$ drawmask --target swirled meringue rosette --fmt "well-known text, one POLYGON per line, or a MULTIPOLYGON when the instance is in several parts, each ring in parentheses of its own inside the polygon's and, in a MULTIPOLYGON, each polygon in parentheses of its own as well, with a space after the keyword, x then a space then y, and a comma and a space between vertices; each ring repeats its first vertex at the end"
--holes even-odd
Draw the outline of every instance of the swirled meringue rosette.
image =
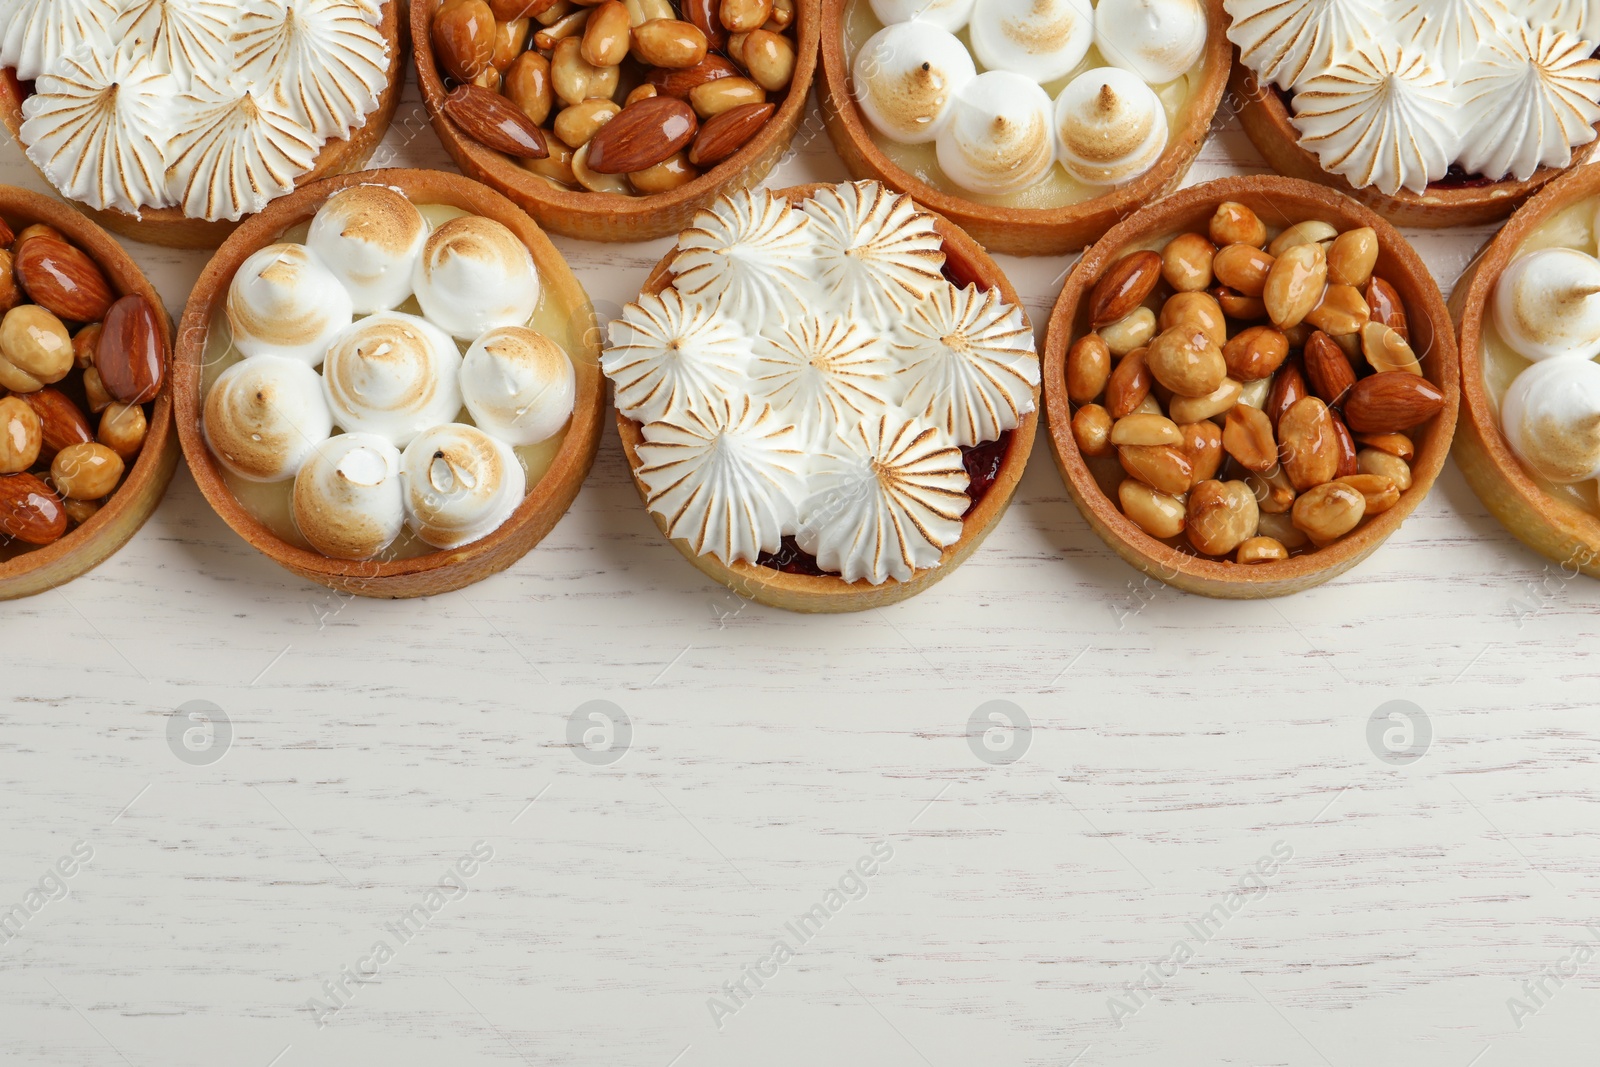
POLYGON ((259 210, 317 170, 324 155, 373 121, 386 124, 398 56, 392 42, 398 15, 366 0, 16 0, 0 6, 0 67, 10 68, 18 81, 4 85, 0 105, 29 158, 58 190, 90 210, 126 217, 122 229, 134 236, 153 236, 152 225, 167 221, 230 223, 259 210))
POLYGON ((1315 177, 1318 168, 1397 221, 1426 225, 1479 221, 1507 213, 1538 184, 1589 154, 1600 118, 1600 23, 1588 1, 1546 0, 1529 5, 1487 0, 1223 0, 1231 19, 1227 35, 1238 46, 1245 93, 1244 126, 1275 167, 1294 176, 1315 177), (1304 173, 1294 149, 1310 155, 1312 173, 1304 173), (1288 137, 1292 145, 1273 144, 1274 137, 1288 137))
POLYGON ((1003 506, 1031 442, 1039 394, 1039 362, 1030 325, 998 271, 965 234, 873 181, 725 195, 684 233, 641 296, 611 324, 601 367, 614 383, 624 444, 641 494, 658 525, 696 565, 756 599, 797 610, 853 610, 911 595, 962 558, 1003 506))

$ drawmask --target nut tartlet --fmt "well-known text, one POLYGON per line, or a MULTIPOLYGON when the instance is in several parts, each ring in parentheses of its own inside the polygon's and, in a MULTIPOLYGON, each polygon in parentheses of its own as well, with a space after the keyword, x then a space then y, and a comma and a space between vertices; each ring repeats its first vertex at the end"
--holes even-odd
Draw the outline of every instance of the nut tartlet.
MULTIPOLYGON (((1458 282, 1449 305, 1457 325, 1462 365, 1461 432, 1456 439, 1455 460, 1470 486, 1497 519, 1521 541, 1559 565, 1567 577, 1579 572, 1600 578, 1600 523, 1591 480, 1585 497, 1577 479, 1562 478, 1560 485, 1540 475, 1519 457, 1502 424, 1502 406, 1511 380, 1530 365, 1504 339, 1492 308, 1509 266, 1537 249, 1579 249, 1589 256, 1595 255, 1593 212, 1600 203, 1600 164, 1580 167, 1548 185, 1514 214, 1509 223, 1490 240, 1458 282)), ((1541 319, 1552 319, 1562 304, 1552 296, 1537 303, 1541 319)), ((1580 353, 1574 362, 1587 369, 1593 364, 1580 353)), ((1556 360, 1546 358, 1531 367, 1550 367, 1556 360)), ((1585 328, 1585 343, 1600 336, 1585 328)), ((1560 389, 1571 397, 1579 396, 1576 390, 1560 389)))
POLYGON ((693 565, 742 596, 797 612, 849 612, 904 601, 947 575, 975 550, 1009 504, 1030 452, 1038 418, 1038 363, 1032 333, 1014 290, 994 262, 962 230, 876 182, 731 193, 701 215, 650 275, 640 298, 612 323, 603 366, 617 387, 617 427, 636 486, 658 528, 693 565))
MULTIPOLYGON (((9 186, 0 186, 0 221, 23 242, 44 242, 27 255, 15 281, 8 252, 5 278, 8 304, 27 299, 27 285, 36 269, 61 268, 73 254, 60 248, 62 241, 89 259, 110 289, 97 299, 118 298, 114 306, 137 297, 144 301, 142 363, 129 361, 113 374, 115 389, 134 403, 121 405, 109 394, 97 368, 98 342, 91 353, 71 352, 75 367, 40 390, 31 382, 10 381, 10 385, 29 388, 6 392, 2 405, 26 404, 37 413, 37 436, 29 447, 47 449, 59 460, 69 448, 85 453, 81 471, 66 471, 39 452, 34 469, 52 468, 54 474, 0 474, 8 509, 0 539, 0 599, 34 595, 69 581, 104 561, 131 538, 157 506, 175 471, 179 448, 173 425, 172 390, 166 382, 172 343, 171 322, 157 292, 119 244, 95 224, 57 200, 9 186), (55 484, 57 475, 110 476, 123 466, 126 472, 109 498, 82 506, 57 494, 69 488, 55 484), (99 417, 101 443, 111 445, 125 463, 100 463, 90 419, 99 417), (9 492, 12 479, 33 479, 31 492, 18 497, 9 492), (21 529, 36 517, 67 526, 42 531, 21 529), (52 227, 59 235, 30 236, 27 227, 52 227), (57 253, 32 266, 41 247, 57 253), (50 514, 36 515, 38 503, 50 508, 50 514), (116 411, 125 415, 119 422, 105 416, 116 411), (123 430, 143 439, 137 445, 123 430)), ((4 452, 9 470, 17 442, 11 432, 16 420, 6 411, 4 452)), ((34 285, 34 302, 55 304, 72 321, 89 312, 62 307, 34 285)), ((106 336, 106 328, 80 327, 76 336, 86 343, 106 336)), ((74 268, 69 276, 87 282, 85 268, 74 268)), ((126 321, 112 331, 132 340, 126 321)), ((7 380, 14 372, 8 359, 7 380)))
POLYGON ((1374 552, 1426 496, 1449 451, 1459 393, 1459 365, 1445 307, 1433 279, 1410 245, 1375 213, 1323 186, 1277 177, 1231 178, 1187 189, 1128 218, 1089 250, 1070 275, 1049 321, 1043 375, 1052 449, 1070 494, 1092 528, 1124 561, 1182 590, 1220 598, 1262 598, 1303 591, 1344 572, 1374 552), (1230 283, 1208 289, 1213 275, 1230 283))
MULTIPOLYGON (((983 200, 941 187, 890 158, 856 94, 847 29, 869 0, 824 0, 822 7, 822 70, 818 90, 823 118, 832 141, 852 176, 879 180, 951 220, 992 251, 1014 254, 1058 254, 1076 250, 1094 241, 1119 220, 1180 184, 1209 132, 1231 68, 1232 47, 1225 36, 1227 20, 1220 0, 1194 0, 1205 12, 1205 40, 1196 66, 1166 87, 1187 85, 1176 112, 1159 114, 1167 132, 1164 149, 1148 168, 1118 183, 1076 185, 1078 200, 1048 207, 1013 207, 993 197, 983 200)), ((1089 74, 1105 71, 1138 83, 1138 61, 1084 68, 1091 59, 1081 59, 1069 91, 1089 74)), ((994 106, 1007 109, 1023 89, 1038 93, 1038 87, 994 85, 994 106)), ((922 19, 936 20, 939 14, 921 9, 938 5, 911 5, 917 20, 900 26, 924 26, 922 19)), ((996 76, 1011 78, 1007 68, 991 67, 972 81, 996 76)), ((1101 101, 1114 100, 1109 83, 1101 86, 1101 101)), ((1087 10, 1089 5, 1071 0, 1064 6, 1087 10)), ((1130 118, 1118 115, 1116 122, 1128 128, 1130 118)), ((1109 143, 1114 137, 1101 130, 1101 139, 1109 143)), ((1065 105, 1057 98, 1055 114, 1065 105)), ((1045 13, 1045 4, 1033 9, 1045 13)))
MULTIPOLYGON (((678 233, 722 191, 756 186, 787 151, 804 114, 818 49, 819 0, 793 0, 791 20, 780 32, 793 62, 785 87, 766 92, 729 59, 729 33, 711 22, 719 6, 706 0, 649 0, 671 15, 642 25, 687 25, 708 50, 699 64, 689 69, 659 68, 660 76, 633 86, 609 73, 607 94, 564 108, 556 118, 572 113, 574 127, 603 131, 616 106, 636 114, 626 123, 630 137, 671 136, 680 149, 649 172, 660 191, 607 192, 599 181, 594 188, 573 188, 521 166, 521 162, 549 162, 539 152, 563 147, 556 133, 545 134, 518 107, 475 83, 464 85, 445 70, 436 52, 435 19, 445 0, 415 0, 410 7, 413 50, 422 94, 438 138, 463 172, 510 198, 549 232, 582 239, 611 242, 643 240, 678 233), (693 151, 693 135, 717 122, 719 133, 742 146, 702 166, 679 166, 693 151), (744 87, 750 101, 714 114, 700 109, 694 95, 723 77, 744 87), (579 115, 590 108, 606 112, 579 115)), ((562 39, 609 51, 643 38, 627 24, 638 1, 587 7, 562 0, 493 0, 487 10, 526 11, 534 47, 526 54, 561 59, 562 39), (614 7, 620 33, 590 35, 565 23, 600 12, 600 7, 614 7), (543 17, 567 11, 553 26, 543 26, 543 17), (548 34, 550 49, 543 49, 538 40, 548 34)), ((598 173, 616 168, 595 163, 596 176, 627 185, 625 173, 598 173)), ((548 97, 552 80, 549 61, 535 77, 548 97)), ((498 85, 502 76, 491 66, 485 72, 498 85)), ((772 0, 763 0, 755 6, 772 11, 772 0)), ((572 156, 594 147, 592 138, 572 156)), ((622 137, 608 136, 616 149, 622 137)))
POLYGON ((334 4, 244 6, 218 0, 200 0, 181 6, 145 0, 133 4, 12 6, 0 16, 59 23, 6 34, 6 41, 44 42, 0 73, 0 119, 39 170, 73 205, 107 229, 138 241, 178 248, 205 249, 217 247, 261 199, 364 166, 383 138, 399 102, 405 70, 401 0, 339 0, 334 4), (189 184, 167 189, 168 170, 189 184), (194 187, 206 173, 216 173, 208 190, 194 187), (87 39, 89 46, 70 51, 63 44, 87 39), (66 190, 61 175, 85 187, 66 190), (142 191, 147 196, 136 204, 127 190, 142 191), (228 83, 243 72, 245 82, 228 83))
MULTIPOLYGON (((173 371, 179 435, 195 480, 217 513, 254 547, 297 575, 350 594, 393 598, 423 596, 459 589, 511 565, 541 540, 571 505, 597 453, 605 400, 594 311, 583 289, 545 234, 516 205, 474 181, 440 171, 380 170, 332 178, 293 192, 241 226, 205 268, 186 309, 173 371), (422 212, 429 237, 415 253, 415 294, 396 306, 375 271, 356 292, 354 322, 351 299, 345 296, 322 334, 327 354, 256 352, 247 312, 235 304, 238 293, 259 293, 265 307, 271 288, 258 280, 275 269, 297 267, 298 251, 314 263, 336 263, 313 222, 330 202, 368 186, 399 192, 422 212), (521 334, 506 341, 536 362, 550 353, 571 366, 561 409, 552 422, 535 397, 513 411, 503 399, 518 388, 517 367, 507 364, 480 373, 469 368, 495 334, 521 334), (325 523, 326 505, 351 496, 398 478, 408 532, 386 548, 399 529, 399 497, 378 509, 394 511, 392 529, 372 539, 350 524, 325 523), (241 420, 211 428, 212 395, 252 367, 266 378, 273 432, 251 437, 251 395, 244 395, 241 420), (447 299, 449 291, 472 291, 499 321, 522 320, 532 298, 500 280, 497 237, 520 243, 538 277, 530 330, 472 319, 474 301, 447 299), (518 458, 502 438, 531 411, 537 438, 556 430, 536 456, 518 458), (291 431, 307 420, 320 423, 305 448, 291 431), (278 430, 296 453, 291 457, 264 447, 278 430), (314 538, 301 516, 308 502, 325 536, 314 538), (519 503, 507 501, 502 487, 526 481, 519 503), (428 362, 442 360, 452 376, 428 375, 428 362), (457 344, 477 335, 464 361, 457 344), (248 270, 256 288, 234 286, 248 270)), ((347 245, 350 255, 332 269, 360 268, 364 253, 347 245)), ((346 235, 368 232, 357 217, 346 235)))
POLYGON ((1269 164, 1282 175, 1323 183, 1361 201, 1398 225, 1433 228, 1480 224, 1504 218, 1547 182, 1591 158, 1600 128, 1600 64, 1592 60, 1600 27, 1582 4, 1534 14, 1501 0, 1443 3, 1372 4, 1364 0, 1223 0, 1233 19, 1228 35, 1241 48, 1229 92, 1240 103, 1240 123, 1269 164))

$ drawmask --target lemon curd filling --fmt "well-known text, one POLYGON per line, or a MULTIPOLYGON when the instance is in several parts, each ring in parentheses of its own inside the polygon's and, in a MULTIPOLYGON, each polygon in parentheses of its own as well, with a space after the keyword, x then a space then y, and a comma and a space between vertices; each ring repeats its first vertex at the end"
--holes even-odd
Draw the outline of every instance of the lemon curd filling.
MULTIPOLYGON (((295 527, 290 506, 294 478, 271 482, 255 482, 240 477, 219 465, 225 482, 242 507, 283 541, 309 550, 311 546, 295 527)), ((540 299, 528 326, 558 344, 575 364, 589 359, 581 334, 585 324, 567 318, 550 286, 542 286, 540 299)), ((223 371, 245 358, 235 345, 225 312, 218 306, 206 342, 201 395, 209 395, 212 385, 223 371)), ((542 442, 513 449, 525 474, 528 491, 533 491, 561 449, 568 427, 542 442)), ((390 546, 374 558, 381 560, 406 559, 435 551, 407 526, 390 546)), ((469 213, 449 206, 418 204, 418 208, 432 229, 469 213)), ((310 230, 307 222, 290 229, 279 240, 283 242, 304 243, 310 230)), ((410 296, 396 311, 425 318, 415 296, 410 296)), ((456 423, 473 424, 471 414, 463 407, 455 417, 456 423)), ((459 349, 464 355, 471 342, 456 340, 459 349)))

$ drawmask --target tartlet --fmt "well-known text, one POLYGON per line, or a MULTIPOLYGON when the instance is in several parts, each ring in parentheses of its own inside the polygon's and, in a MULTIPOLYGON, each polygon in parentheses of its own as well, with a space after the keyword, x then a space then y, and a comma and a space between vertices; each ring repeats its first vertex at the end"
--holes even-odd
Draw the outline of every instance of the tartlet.
MULTIPOLYGON (((687 539, 670 537, 668 520, 652 509, 651 517, 671 542, 696 568, 744 597, 787 610, 815 613, 842 613, 889 605, 916 595, 955 570, 975 550, 1004 513, 1025 467, 1038 424, 1038 385, 1029 386, 1030 407, 1017 424, 991 445, 993 478, 982 495, 959 520, 960 537, 942 549, 935 565, 918 567, 905 579, 890 578, 875 584, 864 578, 850 583, 837 573, 804 572, 738 560, 728 564, 710 553, 698 554, 687 539)), ((973 239, 946 219, 929 213, 944 254, 943 277, 958 288, 973 285, 983 292, 997 292, 1004 303, 1020 309, 1019 298, 1000 269, 973 239)), ((642 500, 649 506, 650 491, 641 475, 641 447, 647 445, 642 425, 618 411, 616 419, 623 450, 642 500)), ((661 294, 673 284, 672 264, 678 253, 675 249, 659 262, 642 287, 645 297, 661 294)), ((775 197, 800 206, 819 191, 833 187, 812 184, 776 191, 775 197)), ((1033 346, 1025 315, 1019 316, 1028 332, 1028 348, 1033 346)))
POLYGON ((180 440, 197 484, 216 512, 243 538, 278 564, 302 577, 354 595, 390 598, 426 596, 458 589, 507 568, 538 543, 567 511, 591 466, 598 447, 605 402, 604 382, 598 367, 599 333, 588 296, 548 238, 519 208, 493 191, 462 176, 432 171, 396 169, 364 172, 324 180, 291 193, 240 226, 203 271, 185 311, 173 372, 180 440), (509 228, 531 253, 542 283, 543 298, 567 316, 569 341, 563 344, 576 372, 574 405, 565 435, 546 472, 528 491, 511 516, 492 532, 460 547, 396 559, 342 560, 287 542, 239 501, 225 480, 223 466, 209 448, 202 426, 203 375, 210 331, 237 271, 248 258, 312 216, 334 194, 357 185, 388 185, 419 205, 444 205, 493 220, 509 228))
MULTIPOLYGON (((63 584, 97 566, 124 545, 157 507, 176 469, 179 449, 174 427, 172 390, 169 379, 152 403, 144 445, 119 488, 94 515, 53 542, 0 562, 0 600, 33 595, 63 584)), ((17 231, 38 222, 56 228, 97 263, 118 295, 142 295, 155 310, 161 344, 169 359, 172 348, 171 322, 157 292, 119 243, 95 224, 57 200, 10 186, 0 186, 0 216, 17 231)))
MULTIPOLYGON (((375 108, 344 138, 328 140, 316 154, 312 166, 295 180, 296 189, 327 177, 361 169, 375 152, 397 110, 405 76, 403 22, 400 0, 382 0, 376 28, 388 48, 386 79, 375 108)), ((138 241, 175 248, 206 249, 218 247, 241 223, 223 218, 214 220, 188 216, 181 206, 142 209, 137 216, 116 208, 99 209, 68 197, 69 202, 104 228, 138 241)), ((0 119, 16 142, 22 144, 23 104, 33 94, 34 82, 19 80, 16 69, 0 70, 0 119)), ((364 10, 378 10, 379 4, 362 3, 364 10)))
POLYGON ((1480 224, 1504 218, 1544 184, 1592 157, 1600 124, 1600 65, 1591 60, 1593 27, 1580 5, 1534 14, 1497 0, 1442 4, 1369 5, 1365 0, 1275 3, 1270 0, 1225 0, 1234 17, 1229 36, 1242 48, 1229 86, 1244 129, 1268 163, 1280 174, 1325 184, 1359 200, 1397 225, 1433 228, 1480 224), (1294 117, 1302 90, 1311 93, 1306 113, 1294 117), (1408 169, 1426 172, 1403 182, 1394 178, 1408 169))
POLYGON ((1054 308, 1047 331, 1043 371, 1045 401, 1052 452, 1070 495, 1092 529, 1124 560, 1145 573, 1184 591, 1226 599, 1266 598, 1305 591, 1345 572, 1375 551, 1425 497, 1449 454, 1460 387, 1460 368, 1444 302, 1426 266, 1401 235, 1370 210, 1320 185, 1273 176, 1228 178, 1187 189, 1137 213, 1110 230, 1075 266, 1054 308), (1392 506, 1326 547, 1266 563, 1246 564, 1200 557, 1149 535, 1122 512, 1096 480, 1075 439, 1065 375, 1068 347, 1089 331, 1089 294, 1108 268, 1134 249, 1160 249, 1169 238, 1188 231, 1203 231, 1220 203, 1242 203, 1273 228, 1316 219, 1342 230, 1371 227, 1379 246, 1375 272, 1397 290, 1410 322, 1410 340, 1424 375, 1443 395, 1439 413, 1416 432, 1410 485, 1392 506))
POLYGON ((1580 572, 1600 578, 1600 516, 1550 491, 1518 460, 1501 428, 1498 410, 1486 384, 1484 350, 1490 303, 1501 276, 1534 231, 1564 209, 1580 201, 1600 196, 1600 165, 1589 164, 1560 177, 1531 198, 1485 246, 1455 286, 1449 308, 1457 327, 1462 371, 1461 402, 1461 432, 1455 440, 1455 461, 1473 490, 1491 512, 1516 538, 1561 566, 1564 573, 1580 572))
POLYGON ((896 165, 877 145, 851 89, 851 75, 845 49, 843 22, 846 5, 867 0, 822 0, 822 61, 818 93, 823 119, 833 144, 852 176, 878 180, 954 222, 990 251, 1026 255, 1074 252, 1099 238, 1107 229, 1139 207, 1179 186, 1209 133, 1231 69, 1232 47, 1225 35, 1227 19, 1220 0, 1205 0, 1207 34, 1200 77, 1178 120, 1170 125, 1168 145, 1156 163, 1143 174, 1102 194, 1075 204, 1050 208, 1017 208, 982 204, 938 189, 896 165))
POLYGON ((795 64, 791 80, 778 107, 758 132, 741 148, 689 182, 669 191, 636 196, 559 188, 518 166, 513 159, 472 139, 443 111, 447 90, 431 39, 433 17, 443 0, 413 0, 410 29, 419 85, 433 126, 444 147, 464 173, 508 197, 552 234, 603 242, 639 241, 675 234, 688 225, 698 211, 724 191, 758 185, 788 150, 806 109, 818 48, 819 0, 797 0, 794 24, 795 64))

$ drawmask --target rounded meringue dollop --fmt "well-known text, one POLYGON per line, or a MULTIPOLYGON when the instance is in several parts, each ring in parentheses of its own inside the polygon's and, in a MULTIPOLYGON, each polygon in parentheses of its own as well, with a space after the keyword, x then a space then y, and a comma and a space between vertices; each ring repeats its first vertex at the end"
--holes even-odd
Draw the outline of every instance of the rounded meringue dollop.
POLYGON ((360 319, 349 326, 330 344, 323 368, 323 381, 333 419, 344 431, 376 434, 401 449, 426 428, 454 421, 462 407, 460 374, 462 359, 452 338, 426 320, 398 312, 383 312, 360 319))
POLYGON ((1371 186, 1391 197, 1402 188, 1422 194, 1429 183, 1443 177, 1462 146, 1463 129, 1462 102, 1443 72, 1421 52, 1407 46, 1368 40, 1341 53, 1342 57, 1325 70, 1301 80, 1292 99, 1294 124, 1301 134, 1299 143, 1317 156, 1325 170, 1345 176, 1356 188, 1371 186))
POLYGON ((526 476, 511 446, 468 424, 449 423, 432 427, 416 436, 402 453, 401 468, 408 521, 420 540, 438 549, 452 549, 483 538, 501 526, 514 513, 525 497, 526 476))
POLYGON ((927 22, 952 33, 959 31, 968 22, 976 0, 870 0, 873 12, 880 22, 886 26, 916 20, 927 22))
POLYGON ((1585 359, 1563 359, 1536 363, 1522 371, 1509 387, 1501 403, 1501 425, 1506 438, 1517 456, 1537 473, 1552 482, 1566 484, 1600 477, 1600 365, 1585 359))
POLYGON ((874 34, 858 52, 851 72, 856 99, 869 123, 882 135, 900 143, 913 144, 931 142, 943 127, 957 93, 977 75, 973 60, 966 46, 948 30, 937 25, 919 20, 892 24, 874 34))
POLYGON ((963 529, 962 518, 971 503, 966 491, 970 481, 959 449, 943 439, 932 425, 896 409, 844 428, 830 443, 834 451, 820 458, 795 536, 799 548, 815 556, 820 567, 838 573, 846 582, 865 581, 878 585, 890 579, 909 580, 917 570, 939 565, 943 549, 959 540, 963 529))
POLYGON ((975 6, 969 21, 969 34, 977 61, 988 71, 1010 71, 1043 84, 1066 76, 1083 60, 1095 38, 1095 16, 1090 0, 983 0, 975 6))
POLYGON ((337 192, 315 213, 306 242, 349 293, 357 315, 395 309, 412 294, 413 276, 429 234, 429 226, 418 208, 403 194, 386 186, 360 185, 337 192))
POLYGON ((915 306, 896 343, 901 350, 908 387, 904 408, 937 427, 960 447, 998 439, 1003 432, 1017 428, 1023 417, 1035 409, 1034 391, 1040 383, 1040 364, 1032 333, 1020 308, 1004 302, 995 288, 980 293, 973 284, 961 289, 950 284, 915 306))
POLYGON ((1506 33, 1495 46, 1480 51, 1462 90, 1471 94, 1469 129, 1461 142, 1460 163, 1465 170, 1495 179, 1510 176, 1525 182, 1540 166, 1565 167, 1572 161, 1572 148, 1595 140, 1593 125, 1600 117, 1600 62, 1592 58, 1595 46, 1572 35, 1543 26, 1536 31, 1520 24, 1506 33))
POLYGON ((1055 161, 1055 139, 1052 131, 1050 98, 1035 80, 1006 70, 989 70, 973 78, 957 93, 949 118, 937 137, 936 150, 940 168, 952 182, 978 194, 1007 194, 1027 187, 1042 179, 1055 161))
POLYGON ((536 310, 542 287, 531 253, 510 229, 493 219, 468 214, 445 223, 429 236, 414 269, 413 289, 426 319, 455 337, 469 341, 496 327, 527 324, 536 310))
POLYGON ((203 433, 214 455, 228 470, 249 481, 272 482, 295 476, 309 455, 331 434, 332 419, 318 374, 303 361, 263 354, 243 360, 222 371, 204 398, 203 433))
POLYGON ((1064 170, 1076 180, 1093 185, 1115 185, 1134 179, 1151 169, 1166 151, 1169 129, 1165 109, 1152 89, 1140 77, 1122 68, 1111 67, 1085 71, 1064 88, 1055 101, 1054 120, 1057 155, 1064 170))
POLYGON ((546 440, 561 430, 573 412, 577 376, 571 361, 564 349, 542 334, 525 327, 503 327, 481 336, 467 351, 460 372, 461 391, 467 408, 477 426, 514 446, 530 445, 546 440))
POLYGON ((300 244, 282 243, 267 246, 249 257, 238 269, 229 287, 225 309, 235 346, 247 356, 274 355, 296 359, 314 367, 321 364, 333 339, 351 323, 353 313, 349 294, 315 253, 300 244))
POLYGON ((1507 265, 1497 282, 1492 302, 1493 323, 1503 340, 1518 354, 1534 362, 1570 357, 1587 360, 1600 354, 1600 260, 1571 248, 1550 248, 1524 254, 1507 265))
POLYGON ((669 537, 685 539, 697 554, 711 554, 725 563, 756 560, 762 552, 776 552, 785 533, 793 529, 804 492, 809 461, 796 428, 774 413, 770 406, 747 397, 721 397, 701 411, 691 410, 642 426, 644 440, 637 449, 640 465, 634 473, 645 488, 648 510, 659 516, 669 537))
POLYGON ((400 479, 401 454, 389 441, 371 434, 347 433, 328 438, 312 451, 296 475, 291 498, 291 515, 297 529, 316 551, 332 558, 358 560, 373 558, 390 545, 402 531, 405 517, 404 491, 400 479))
POLYGON ((1204 4, 1199 0, 1099 0, 1095 10, 1095 44, 1110 64, 1132 71, 1149 84, 1161 84, 1175 80, 1191 70, 1203 57, 1207 36, 1207 19, 1204 4))

